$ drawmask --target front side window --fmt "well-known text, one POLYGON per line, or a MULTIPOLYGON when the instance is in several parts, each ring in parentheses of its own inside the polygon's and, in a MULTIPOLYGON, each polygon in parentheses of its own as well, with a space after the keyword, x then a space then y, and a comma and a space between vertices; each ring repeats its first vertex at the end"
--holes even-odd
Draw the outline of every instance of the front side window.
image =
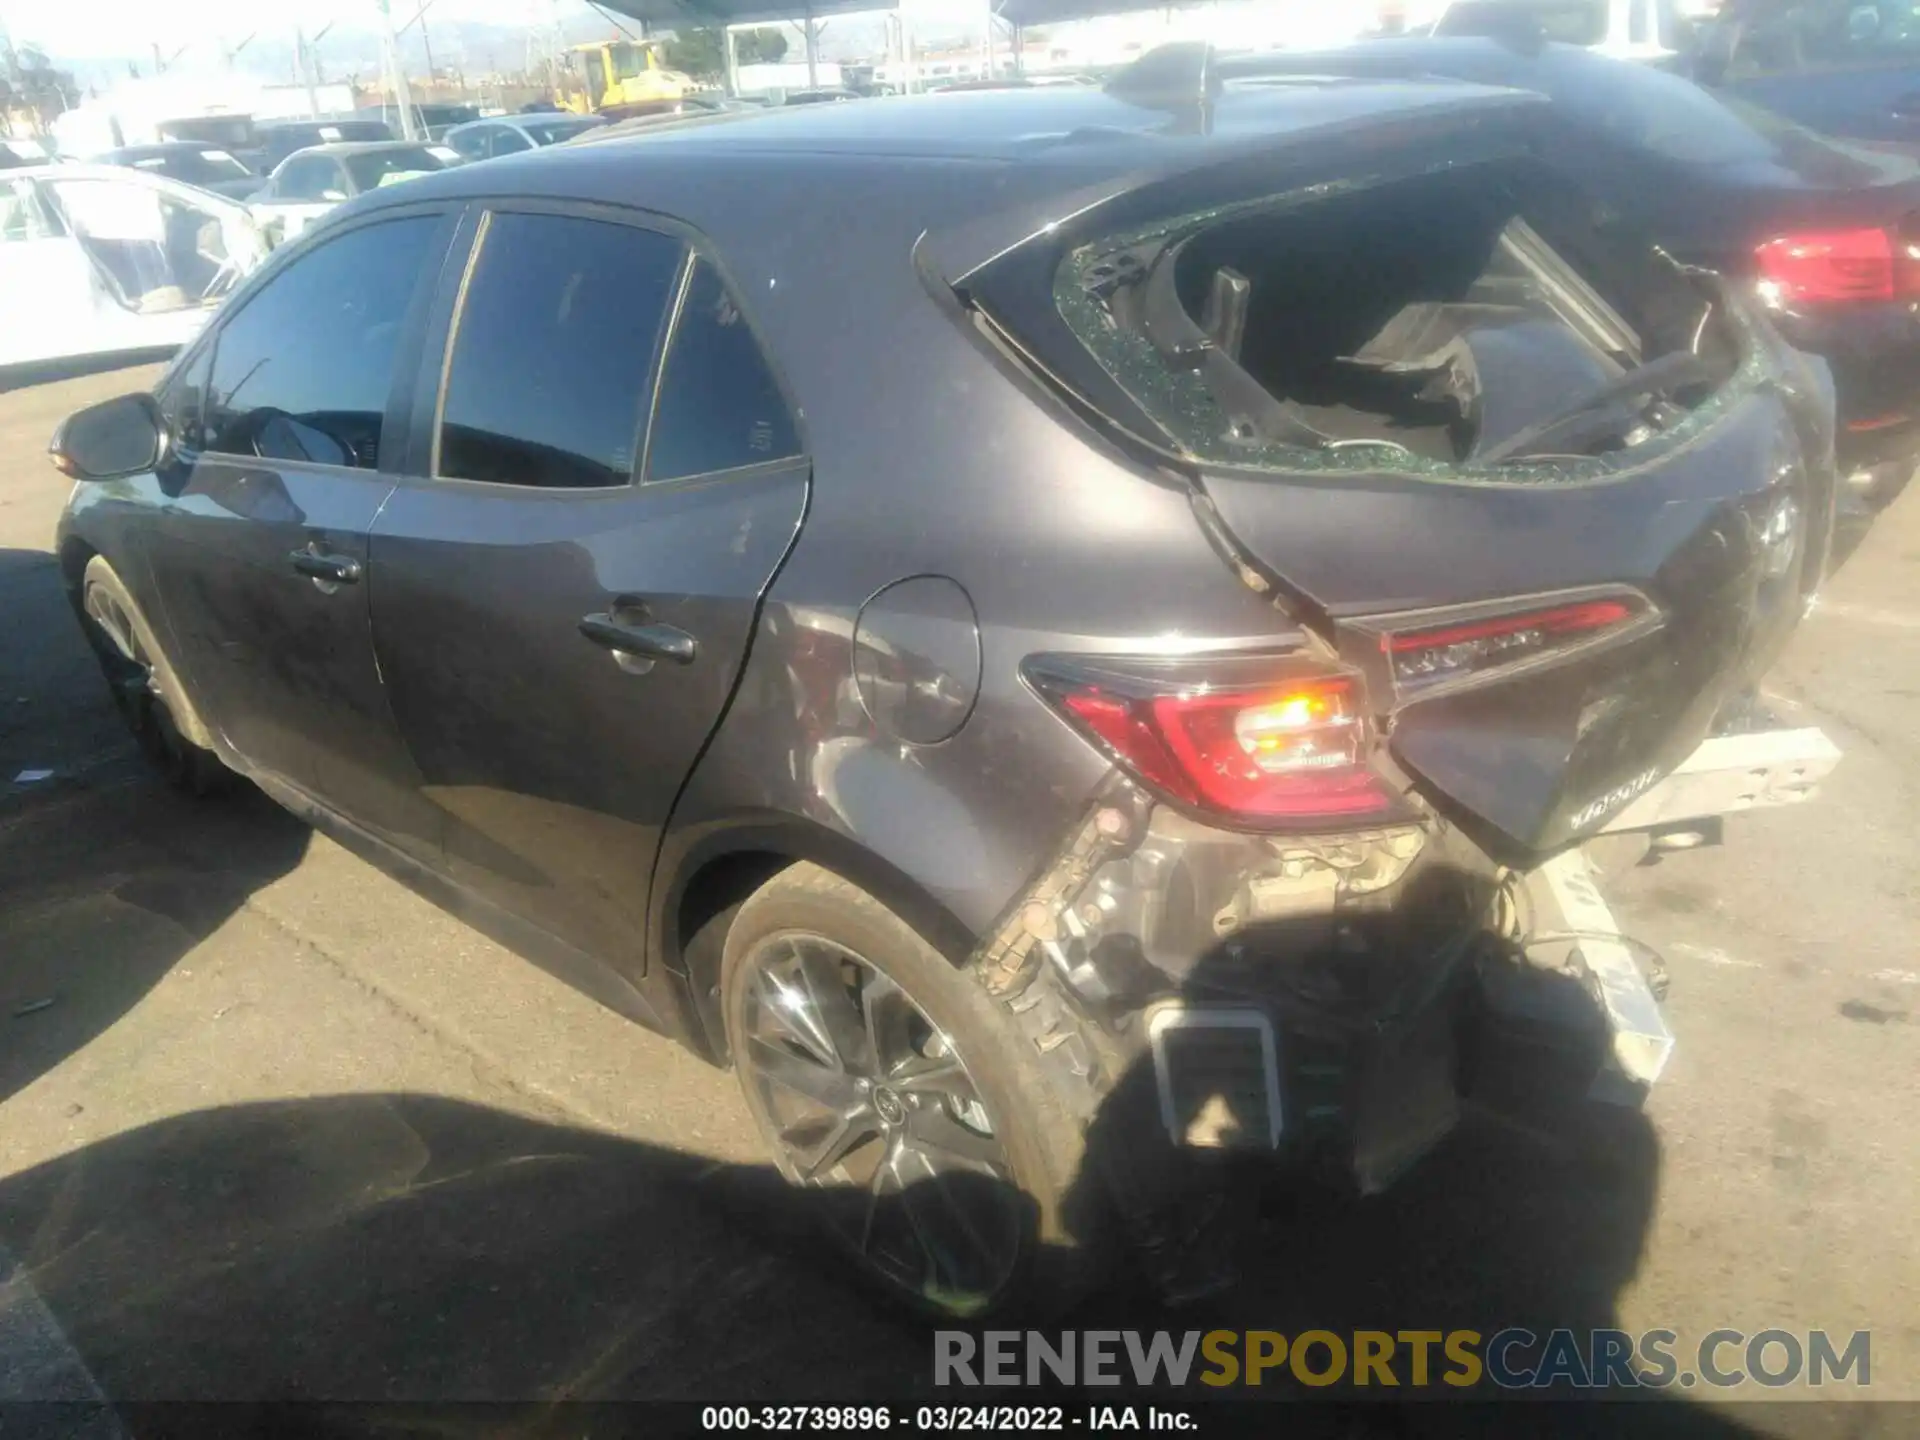
POLYGON ((437 474, 449 478, 538 487, 582 488, 624 485, 631 481, 655 349, 683 255, 680 241, 654 231, 571 215, 494 214, 479 244, 454 338, 443 406, 437 474))
POLYGON ((703 258, 697 263, 665 362, 649 447, 648 479, 663 480, 703 474, 796 456, 801 450, 792 416, 754 335, 716 268, 703 258))
POLYGON ((541 122, 530 123, 518 128, 520 133, 534 146, 547 146, 563 142, 605 123, 596 118, 574 117, 541 122))
POLYGON ((323 155, 295 156, 287 162, 274 186, 277 198, 292 201, 338 200, 346 198, 336 166, 329 157, 323 155))
POLYGON ((509 126, 502 126, 495 129, 491 135, 490 155, 497 157, 507 155, 532 148, 531 142, 514 128, 509 126))
POLYGON ((191 456, 205 449, 204 414, 204 396, 210 372, 213 346, 201 345, 191 359, 175 370, 161 390, 157 391, 155 397, 168 424, 176 454, 191 456))
POLYGON ((270 279, 219 331, 206 403, 208 448, 229 454, 369 469, 379 467, 382 424, 394 378, 394 365, 409 305, 437 253, 438 218, 417 216, 368 225, 337 237, 295 259, 270 279))
POLYGON ((360 193, 404 180, 412 176, 445 169, 444 163, 431 149, 424 147, 387 149, 347 154, 343 162, 351 180, 354 193, 360 193))

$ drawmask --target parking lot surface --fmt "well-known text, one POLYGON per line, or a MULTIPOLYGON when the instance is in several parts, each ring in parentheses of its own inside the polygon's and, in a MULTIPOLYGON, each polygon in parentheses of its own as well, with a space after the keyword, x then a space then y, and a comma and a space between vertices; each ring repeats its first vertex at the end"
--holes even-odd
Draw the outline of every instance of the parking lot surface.
MULTIPOLYGON (((932 1374, 926 1333, 874 1309, 794 1218, 761 1158, 731 1078, 577 996, 249 793, 198 804, 164 791, 139 768, 67 608, 49 546, 66 485, 44 460, 45 440, 63 412, 151 378, 132 370, 0 395, 0 1395, 245 1400, 855 1399, 925 1390, 932 1374)), ((1865 537, 1798 636, 1771 687, 1847 752, 1839 772, 1812 805, 1728 823, 1726 845, 1608 876, 1608 894, 1624 927, 1667 957, 1677 1054, 1646 1112, 1591 1129, 1524 1127, 1479 1114, 1392 1192, 1357 1205, 1311 1191, 1273 1193, 1241 1242, 1233 1290, 1171 1316, 1130 1291, 1098 1298, 1070 1324, 1152 1328, 1536 1328, 1872 1330, 1873 1397, 1920 1399, 1920 954, 1920 865, 1920 497, 1910 493, 1865 537)), ((1907 1434, 1912 1411, 1729 1405, 1713 1412, 1735 1432, 1907 1434)))

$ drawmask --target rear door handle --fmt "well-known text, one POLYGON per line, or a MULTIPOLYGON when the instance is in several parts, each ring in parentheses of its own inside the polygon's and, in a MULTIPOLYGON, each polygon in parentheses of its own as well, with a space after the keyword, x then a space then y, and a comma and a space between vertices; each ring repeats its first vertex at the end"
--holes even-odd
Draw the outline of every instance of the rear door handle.
POLYGON ((361 574, 361 566, 358 561, 349 557, 330 554, 314 550, 298 550, 289 555, 290 562, 296 571, 316 581, 349 584, 357 582, 361 574))
POLYGON ((693 636, 673 626, 658 624, 627 625, 621 623, 608 613, 594 613, 581 618, 578 626, 580 633, 593 642, 613 651, 650 660, 663 659, 682 665, 690 664, 697 656, 697 642, 693 636))

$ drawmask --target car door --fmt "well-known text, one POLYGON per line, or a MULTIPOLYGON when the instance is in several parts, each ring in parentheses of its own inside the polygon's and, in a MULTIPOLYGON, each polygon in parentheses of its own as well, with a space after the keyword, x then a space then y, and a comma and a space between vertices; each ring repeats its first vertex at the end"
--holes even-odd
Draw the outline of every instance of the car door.
POLYGON ((197 707, 249 768, 302 792, 404 850, 430 860, 439 853, 435 821, 386 705, 373 653, 366 578, 368 528, 395 483, 384 462, 388 437, 402 433, 412 378, 440 267, 456 227, 457 211, 433 207, 372 215, 276 266, 224 316, 213 336, 203 413, 197 426, 184 427, 164 486, 169 498, 148 545, 151 576, 197 707))
POLYGON ((54 166, 30 177, 11 177, 0 193, 1 283, 6 286, 0 356, 24 359, 176 347, 197 335, 211 308, 265 257, 265 241, 243 208, 176 181, 135 171, 87 166, 54 166))
POLYGON ((106 333, 94 322, 99 282, 77 240, 67 233, 31 178, 0 176, 0 313, 8 317, 0 327, 0 366, 34 363, 88 352, 117 343, 117 333, 106 333))
POLYGON ((487 214, 461 277, 444 278, 436 333, 451 333, 443 369, 428 365, 416 410, 432 417, 412 438, 418 471, 401 482, 375 522, 372 551, 375 648, 398 724, 423 775, 426 796, 443 810, 448 875, 575 947, 623 969, 638 966, 650 868, 674 797, 730 697, 762 597, 803 516, 810 474, 795 422, 772 369, 717 267, 679 236, 616 211, 527 207, 487 214))

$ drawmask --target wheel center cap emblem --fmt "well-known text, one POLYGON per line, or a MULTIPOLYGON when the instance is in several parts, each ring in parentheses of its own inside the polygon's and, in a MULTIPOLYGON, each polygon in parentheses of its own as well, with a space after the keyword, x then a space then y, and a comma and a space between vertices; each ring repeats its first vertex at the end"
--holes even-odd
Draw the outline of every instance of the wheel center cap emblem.
POLYGON ((886 1087, 876 1087, 872 1093, 872 1102, 875 1112, 884 1123, 891 1126, 901 1124, 907 1116, 904 1103, 896 1093, 886 1087))

